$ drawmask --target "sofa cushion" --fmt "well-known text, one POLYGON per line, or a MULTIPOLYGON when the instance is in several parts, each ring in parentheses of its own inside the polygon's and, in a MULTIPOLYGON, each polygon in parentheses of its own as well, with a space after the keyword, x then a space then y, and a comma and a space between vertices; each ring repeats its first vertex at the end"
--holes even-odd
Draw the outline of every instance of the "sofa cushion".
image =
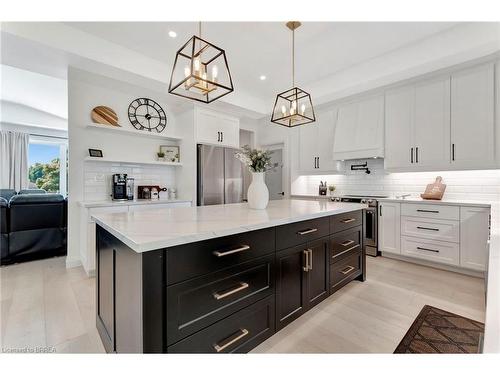
POLYGON ((47 193, 46 190, 42 189, 21 189, 18 194, 45 194, 47 193))
POLYGON ((47 228, 66 228, 65 211, 65 198, 58 194, 30 194, 28 195, 18 195, 12 198, 9 203, 9 233, 20 231, 35 230, 47 228))
POLYGON ((41 194, 22 194, 16 195, 11 198, 9 202, 10 206, 15 205, 27 204, 46 203, 59 203, 64 202, 64 198, 61 194, 43 193, 41 194))
POLYGON ((8 201, 12 198, 11 197, 16 195, 18 193, 13 189, 0 189, 0 196, 8 201))

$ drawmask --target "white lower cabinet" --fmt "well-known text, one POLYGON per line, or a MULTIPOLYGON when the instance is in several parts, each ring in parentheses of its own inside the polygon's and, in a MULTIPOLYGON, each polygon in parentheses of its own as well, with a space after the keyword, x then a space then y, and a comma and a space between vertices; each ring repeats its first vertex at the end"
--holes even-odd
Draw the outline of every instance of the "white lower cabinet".
POLYGON ((488 258, 488 246, 490 219, 490 209, 481 207, 461 207, 460 212, 461 219, 460 236, 460 243, 461 253, 460 264, 462 267, 485 272, 488 258))
POLYGON ((400 232, 401 228, 400 223, 401 203, 384 202, 379 204, 379 250, 383 253, 390 253, 399 254, 401 253, 400 240, 400 232))
POLYGON ((406 236, 401 236, 401 254, 407 256, 440 263, 456 266, 458 266, 460 262, 459 245, 458 243, 433 240, 406 236))
POLYGON ((379 250, 383 253, 399 254, 405 257, 414 258, 481 272, 485 271, 487 265, 489 232, 490 228, 490 207, 462 206, 440 204, 380 202, 379 231, 379 250))

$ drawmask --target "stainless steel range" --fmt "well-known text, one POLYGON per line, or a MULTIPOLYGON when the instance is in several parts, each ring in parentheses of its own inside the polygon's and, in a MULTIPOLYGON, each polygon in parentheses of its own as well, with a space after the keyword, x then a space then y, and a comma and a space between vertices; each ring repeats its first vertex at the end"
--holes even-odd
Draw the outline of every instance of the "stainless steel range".
POLYGON ((374 256, 378 256, 378 203, 377 198, 385 198, 388 196, 376 195, 343 195, 345 196, 333 197, 330 199, 335 202, 346 202, 367 204, 369 207, 363 210, 363 242, 365 249, 367 255, 374 256))

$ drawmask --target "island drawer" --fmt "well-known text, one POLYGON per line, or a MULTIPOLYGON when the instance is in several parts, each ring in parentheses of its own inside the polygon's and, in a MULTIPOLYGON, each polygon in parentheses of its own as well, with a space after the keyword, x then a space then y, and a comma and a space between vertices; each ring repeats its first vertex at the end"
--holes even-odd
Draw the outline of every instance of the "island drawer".
POLYGON ((321 218, 297 222, 280 226, 276 228, 276 248, 279 250, 295 246, 329 235, 329 216, 321 218))
POLYGON ((167 352, 170 353, 246 353, 275 333, 275 319, 274 296, 270 296, 253 304, 214 324, 168 347, 167 352))
POLYGON ((259 230, 183 245, 168 248, 166 252, 166 279, 167 285, 169 285, 230 267, 267 254, 274 253, 275 247, 275 228, 268 228, 259 230))
POLYGON ((358 226, 338 233, 330 237, 330 263, 336 262, 354 252, 361 250, 362 246, 362 226, 358 226))
POLYGON ((336 233, 344 230, 362 225, 362 210, 353 211, 345 213, 331 216, 330 219, 330 233, 336 233))
POLYGON ((362 273, 362 251, 360 250, 349 256, 330 265, 330 284, 331 282, 330 292, 332 293, 339 289, 347 283, 352 280, 358 276, 362 273))
POLYGON ((166 288, 167 344, 170 345, 198 331, 269 295, 274 293, 274 254, 250 261, 228 269, 170 286, 166 288))

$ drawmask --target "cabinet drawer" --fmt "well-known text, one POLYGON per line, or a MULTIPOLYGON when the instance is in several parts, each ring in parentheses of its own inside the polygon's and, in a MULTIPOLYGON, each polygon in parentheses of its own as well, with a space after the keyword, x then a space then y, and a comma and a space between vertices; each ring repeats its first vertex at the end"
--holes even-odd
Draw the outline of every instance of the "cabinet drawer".
POLYGON ((358 226, 362 224, 362 210, 355 211, 336 215, 330 217, 330 233, 335 233, 354 227, 358 226))
POLYGON ((274 293, 274 254, 269 256, 256 259, 228 269, 171 286, 166 288, 167 336, 167 341, 169 345, 212 324, 221 319, 253 303, 262 298, 274 293))
POLYGON ((459 221, 435 219, 429 219, 413 217, 401 217, 401 235, 422 238, 454 242, 459 242, 459 221))
POLYGON ((267 228, 265 229, 204 241, 174 247, 167 249, 166 265, 167 285, 169 285, 226 268, 268 254, 273 253, 275 248, 275 228, 267 228))
POLYGON ((270 296, 249 306, 222 320, 182 340, 168 348, 168 353, 246 353, 255 347, 269 337, 275 332, 275 319, 274 296, 270 296))
POLYGON ((276 246, 278 250, 296 246, 303 243, 320 238, 329 234, 329 217, 320 218, 283 225, 276 228, 276 246))
POLYGON ((401 203, 401 216, 410 216, 426 218, 444 219, 453 220, 459 220, 459 206, 450 206, 434 204, 419 204, 401 203))
POLYGON ((339 289, 344 285, 358 276, 362 273, 362 251, 357 251, 349 256, 330 265, 330 281, 331 285, 330 289, 331 293, 339 289))
POLYGON ((401 239, 402 255, 452 265, 459 265, 459 244, 426 239, 421 239, 402 236, 401 239))
POLYGON ((338 261, 346 256, 351 253, 361 250, 362 242, 362 228, 363 227, 360 226, 338 233, 330 237, 330 263, 338 261))

